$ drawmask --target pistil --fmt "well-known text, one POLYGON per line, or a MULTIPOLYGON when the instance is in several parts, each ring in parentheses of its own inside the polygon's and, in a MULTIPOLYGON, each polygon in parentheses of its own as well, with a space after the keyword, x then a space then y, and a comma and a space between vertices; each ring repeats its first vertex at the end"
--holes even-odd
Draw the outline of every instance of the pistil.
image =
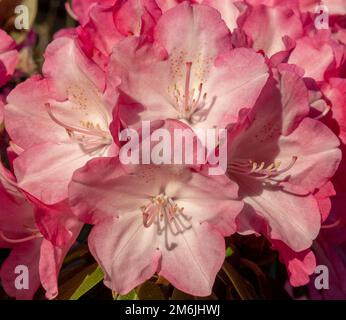
POLYGON ((185 82, 184 95, 182 96, 177 84, 174 85, 173 95, 175 100, 175 107, 179 113, 180 118, 190 121, 192 117, 195 112, 203 107, 203 103, 207 97, 207 93, 203 93, 203 83, 199 83, 197 91, 195 88, 191 89, 192 62, 186 62, 186 71, 185 82), (197 98, 195 98, 195 93, 197 92, 197 98))

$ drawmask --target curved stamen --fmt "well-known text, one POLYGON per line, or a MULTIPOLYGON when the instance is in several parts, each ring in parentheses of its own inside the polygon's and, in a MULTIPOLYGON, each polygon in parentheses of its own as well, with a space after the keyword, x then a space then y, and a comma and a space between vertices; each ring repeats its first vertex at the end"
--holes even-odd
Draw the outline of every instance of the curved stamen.
POLYGON ((324 109, 322 113, 318 116, 317 116, 313 119, 318 120, 319 120, 323 118, 330 112, 331 108, 330 106, 326 106, 328 107, 324 109))
POLYGON ((19 239, 14 239, 8 238, 1 230, 0 232, 0 237, 7 242, 10 243, 16 244, 26 242, 37 238, 41 238, 43 236, 40 234, 34 234, 30 236, 19 239))
POLYGON ((192 111, 195 111, 196 110, 201 98, 202 94, 203 87, 203 83, 200 83, 198 90, 198 96, 196 100, 193 100, 194 103, 192 107, 192 111))
POLYGON ((251 160, 247 162, 240 161, 238 162, 236 161, 229 164, 228 169, 230 173, 234 173, 250 177, 251 178, 261 180, 265 180, 269 178, 275 177, 290 170, 295 164, 298 158, 299 157, 293 156, 291 162, 284 168, 280 170, 279 169, 281 165, 281 161, 279 161, 272 163, 265 168, 265 164, 263 161, 259 164, 251 160))
POLYGON ((72 132, 77 132, 82 134, 89 135, 101 138, 105 138, 105 135, 108 135, 108 132, 101 130, 98 131, 90 129, 85 129, 72 126, 66 124, 61 121, 54 115, 50 104, 46 102, 45 106, 48 114, 52 120, 53 121, 60 126, 66 129, 67 131, 72 132))
POLYGON ((145 209, 142 209, 143 213, 143 222, 145 227, 147 228, 151 226, 153 224, 156 217, 157 216, 158 208, 157 208, 151 204, 145 209))
POLYGON ((78 21, 78 17, 76 15, 73 11, 69 2, 65 2, 65 8, 67 13, 68 13, 70 17, 76 21, 78 21))
POLYGON ((289 165, 285 168, 281 170, 276 171, 276 174, 274 175, 278 175, 286 172, 290 170, 295 164, 298 159, 298 157, 297 156, 293 156, 291 161, 289 165))
POLYGON ((336 227, 340 225, 341 223, 341 219, 338 219, 337 221, 331 224, 327 225, 323 225, 322 224, 321 229, 331 229, 336 227))

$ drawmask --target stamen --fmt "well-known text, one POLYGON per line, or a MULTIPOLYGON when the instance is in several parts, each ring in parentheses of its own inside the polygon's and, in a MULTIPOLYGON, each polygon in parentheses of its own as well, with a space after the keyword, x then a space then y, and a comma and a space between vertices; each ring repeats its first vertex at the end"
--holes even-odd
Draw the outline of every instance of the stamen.
POLYGON ((86 129, 71 126, 64 123, 58 119, 56 117, 53 113, 51 106, 49 103, 46 103, 45 106, 48 114, 53 121, 64 128, 69 132, 77 132, 83 134, 90 135, 98 137, 103 138, 109 133, 105 131, 104 131, 88 130, 84 130, 86 129))
MULTIPOLYGON (((298 158, 299 157, 296 156, 292 157, 291 163, 285 168, 281 170, 277 171, 276 171, 276 175, 278 175, 282 173, 284 173, 290 170, 295 164, 298 159, 298 158)), ((274 169, 277 170, 279 168, 274 169)), ((279 167, 281 164, 280 162, 279 167)))
POLYGON ((43 236, 39 233, 32 234, 31 236, 30 236, 19 239, 11 239, 6 236, 1 230, 0 233, 0 237, 7 242, 10 243, 16 244, 26 242, 37 238, 41 238, 43 236))
POLYGON ((341 223, 341 219, 338 219, 337 221, 331 224, 327 225, 323 225, 322 224, 321 229, 331 229, 336 227, 340 225, 341 223))
POLYGON ((198 94, 197 100, 194 103, 192 107, 192 111, 195 111, 200 101, 202 94, 203 87, 203 83, 200 83, 198 90, 199 93, 198 94))
POLYGON ((150 203, 146 205, 141 207, 141 209, 143 216, 143 223, 145 227, 149 227, 157 220, 157 224, 164 220, 170 223, 179 215, 183 213, 184 208, 179 208, 178 205, 173 202, 174 201, 165 195, 161 194, 157 196, 150 199, 150 203))
POLYGON ((318 120, 319 120, 323 118, 328 114, 331 109, 330 105, 329 107, 328 105, 327 108, 325 108, 323 112, 318 116, 317 116, 313 119, 318 120))
POLYGON ((78 21, 78 18, 73 11, 69 2, 65 2, 65 8, 70 17, 76 21, 78 21))
POLYGON ((251 160, 246 162, 242 161, 235 161, 228 165, 228 169, 231 174, 233 173, 243 175, 253 179, 261 180, 265 180, 269 178, 275 177, 288 171, 294 166, 298 158, 299 157, 293 156, 291 161, 286 167, 279 170, 281 165, 281 161, 277 161, 268 165, 266 168, 264 161, 259 164, 251 160))

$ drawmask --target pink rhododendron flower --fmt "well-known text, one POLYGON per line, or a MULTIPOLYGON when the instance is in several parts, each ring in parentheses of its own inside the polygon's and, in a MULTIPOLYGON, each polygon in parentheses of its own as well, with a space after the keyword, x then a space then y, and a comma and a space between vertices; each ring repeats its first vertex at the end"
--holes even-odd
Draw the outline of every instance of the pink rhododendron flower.
POLYGON ((322 187, 334 174, 340 161, 341 156, 338 139, 328 128, 318 121, 307 117, 309 111, 308 96, 306 88, 299 74, 295 73, 291 67, 280 65, 279 70, 279 79, 270 81, 259 99, 252 115, 230 130, 229 149, 229 176, 239 184, 241 198, 246 203, 240 218, 240 229, 244 231, 251 229, 258 232, 269 233, 271 239, 280 240, 294 251, 299 252, 309 248, 318 234, 321 223, 321 216, 319 206, 313 194, 315 190, 322 187))
POLYGON ((6 83, 14 72, 18 61, 18 53, 15 49, 15 43, 13 39, 9 36, 4 31, 0 29, 0 87, 6 83))
POLYGON ((224 236, 232 234, 235 230, 235 217, 242 208, 242 203, 234 200, 237 196, 237 186, 224 176, 220 176, 215 179, 179 166, 163 166, 141 165, 126 168, 114 159, 95 159, 82 169, 75 173, 70 189, 71 205, 75 214, 82 220, 95 225, 89 237, 89 246, 92 253, 104 271, 106 285, 121 294, 127 293, 136 286, 149 279, 156 273, 164 277, 179 289, 191 294, 201 296, 210 296, 216 274, 222 266, 225 254, 224 236))
POLYGON ((249 49, 244 48, 231 50, 230 32, 216 10, 207 6, 194 5, 184 2, 165 13, 158 22, 154 32, 154 45, 143 38, 130 38, 123 41, 114 48, 111 65, 112 74, 116 74, 121 80, 119 88, 129 102, 123 101, 119 107, 119 116, 126 125, 138 127, 141 121, 148 121, 175 119, 196 129, 225 128, 229 123, 237 121, 238 113, 242 108, 251 108, 254 104, 268 78, 268 69, 262 56, 249 49))
MULTIPOLYGON (((0 31, 0 246, 10 253, 0 265, 1 286, 9 296, 19 299, 32 299, 41 286, 50 300, 58 295, 58 279, 62 264, 70 272, 69 264, 82 260, 88 265, 78 278, 95 266, 90 252, 104 273, 104 284, 118 295, 126 294, 135 288, 139 298, 145 281, 149 281, 169 299, 175 298, 179 290, 191 295, 222 298, 273 297, 277 292, 266 292, 272 281, 288 284, 280 291, 306 285, 306 295, 294 298, 337 299, 346 296, 345 267, 346 116, 346 0, 72 0, 65 3, 66 12, 57 11, 59 16, 69 14, 76 22, 76 27, 58 29, 48 47, 42 49, 46 34, 53 34, 58 26, 36 22, 30 37, 20 46, 4 31, 0 31), (329 290, 317 290, 313 275, 321 264, 329 270, 329 290), (18 265, 29 268, 29 290, 19 290, 16 285, 18 265), (32 51, 38 63, 44 50, 44 60, 41 75, 34 75, 32 51), (85 222, 92 229, 84 228, 80 238, 88 237, 89 251, 84 253, 84 246, 76 240, 85 222), (79 251, 65 258, 72 246, 79 251), (246 277, 251 271, 255 277, 246 277)), ((5 1, 5 14, 0 13, 0 24, 10 33, 12 21, 9 1, 5 1)))
POLYGON ((50 44, 46 51, 43 69, 44 78, 35 76, 16 87, 7 98, 8 104, 5 109, 5 122, 6 128, 14 144, 24 150, 14 162, 14 170, 20 187, 45 203, 50 204, 57 203, 67 198, 67 186, 75 170, 81 167, 89 160, 95 157, 117 155, 117 149, 113 141, 109 127, 112 121, 112 110, 115 105, 117 97, 116 85, 106 81, 106 74, 91 61, 85 57, 74 40, 69 38, 59 38, 50 44), (64 67, 68 60, 69 68, 64 67))
POLYGON ((41 284, 46 291, 46 296, 49 300, 55 298, 58 293, 58 286, 57 282, 59 271, 61 267, 65 256, 76 239, 81 229, 82 225, 65 207, 63 211, 57 211, 57 208, 49 208, 44 206, 37 201, 29 201, 25 195, 17 186, 14 176, 0 164, 0 197, 1 201, 0 216, 0 247, 5 248, 11 248, 11 253, 1 266, 0 273, 2 284, 7 294, 18 299, 32 299, 35 293, 41 284), (15 280, 18 275, 15 268, 22 265, 28 267, 29 283, 27 290, 22 290, 15 286, 15 280), (39 216, 50 214, 52 219, 49 225, 45 225, 39 220, 44 220, 39 216), (64 228, 65 239, 58 238, 64 228), (47 234, 47 230, 57 230, 61 231, 49 234, 47 234), (58 219, 64 223, 59 226, 57 222, 58 219), (44 237, 43 233, 48 235, 44 237))

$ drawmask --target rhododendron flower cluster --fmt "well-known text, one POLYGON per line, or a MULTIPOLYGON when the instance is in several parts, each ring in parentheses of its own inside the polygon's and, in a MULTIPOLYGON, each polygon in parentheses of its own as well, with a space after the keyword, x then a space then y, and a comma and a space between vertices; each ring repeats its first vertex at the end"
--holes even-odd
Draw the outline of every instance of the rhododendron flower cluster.
MULTIPOLYGON (((224 266, 228 244, 237 236, 263 238, 286 267, 289 284, 294 287, 309 285, 312 297, 322 298, 310 282, 317 265, 328 265, 334 287, 326 298, 346 296, 344 253, 339 252, 345 241, 345 191, 346 165, 344 160, 346 137, 346 6, 343 1, 187 0, 74 0, 66 5, 66 11, 76 22, 76 27, 59 30, 45 49, 41 71, 18 83, 0 97, 0 131, 9 142, 3 148, 7 157, 0 166, 0 247, 11 249, 0 268, 1 283, 7 294, 18 299, 32 299, 41 286, 47 299, 55 299, 59 293, 59 275, 65 259, 84 227, 89 225, 88 249, 102 271, 105 285, 117 295, 125 295, 154 277, 191 296, 211 296, 218 273, 224 266), (16 285, 17 265, 28 266, 30 287, 24 291, 16 285), (210 145, 206 139, 211 130, 224 130, 226 134, 204 153, 201 161, 198 146, 210 145), (176 129, 187 134, 179 152, 176 144, 166 143, 162 131, 174 141, 176 129), (137 163, 123 162, 122 150, 140 152, 137 163), (220 156, 225 156, 227 165, 223 172, 209 174, 220 156), (321 5, 328 10, 327 27, 320 28, 319 14, 321 5), (166 155, 173 158, 178 152, 185 161, 165 163, 166 155), (124 129, 138 134, 138 139, 124 139, 124 129), (147 136, 141 134, 146 123, 152 124, 147 136), (156 162, 147 155, 152 152, 156 154, 156 162)), ((5 31, 0 30, 0 88, 8 82, 18 66, 18 54, 15 43, 5 31)))

